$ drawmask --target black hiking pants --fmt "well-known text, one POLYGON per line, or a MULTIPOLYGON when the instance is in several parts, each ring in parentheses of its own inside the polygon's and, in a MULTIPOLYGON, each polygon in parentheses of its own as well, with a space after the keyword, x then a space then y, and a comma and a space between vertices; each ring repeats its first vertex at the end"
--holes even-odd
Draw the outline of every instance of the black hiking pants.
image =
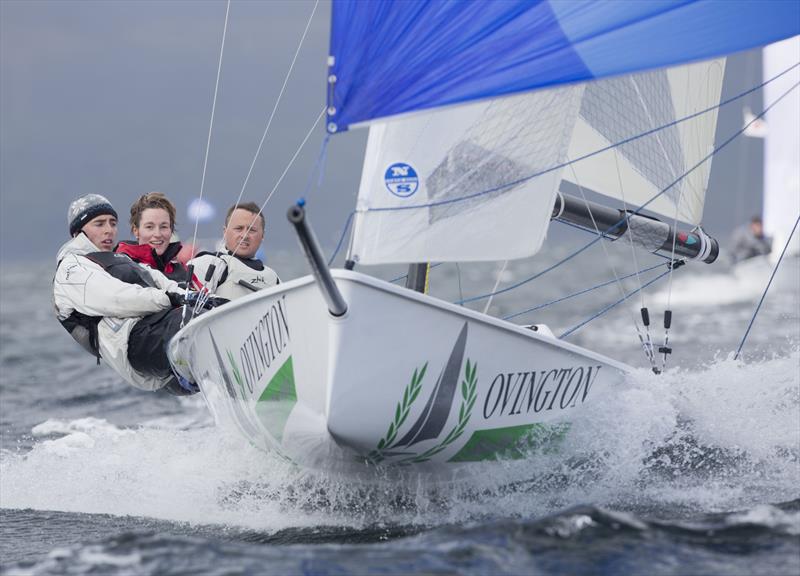
POLYGON ((188 395, 193 393, 181 387, 172 371, 167 355, 167 346, 170 340, 180 328, 183 308, 178 307, 145 316, 135 323, 129 336, 127 352, 128 359, 131 365, 136 371, 161 378, 171 377, 164 389, 172 395, 188 395))

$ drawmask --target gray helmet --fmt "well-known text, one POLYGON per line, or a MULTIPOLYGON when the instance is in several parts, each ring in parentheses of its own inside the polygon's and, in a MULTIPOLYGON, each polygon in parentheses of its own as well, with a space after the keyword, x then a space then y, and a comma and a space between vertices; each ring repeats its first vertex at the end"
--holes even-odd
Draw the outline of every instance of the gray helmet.
POLYGON ((68 223, 70 236, 75 236, 82 228, 85 224, 100 215, 111 215, 116 218, 118 217, 116 212, 108 200, 104 196, 97 194, 87 194, 71 202, 68 211, 68 223))

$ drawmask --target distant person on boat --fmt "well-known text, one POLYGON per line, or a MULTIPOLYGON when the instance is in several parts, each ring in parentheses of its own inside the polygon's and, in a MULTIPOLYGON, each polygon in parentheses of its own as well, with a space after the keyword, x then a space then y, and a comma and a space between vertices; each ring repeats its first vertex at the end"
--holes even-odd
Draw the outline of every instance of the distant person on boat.
MULTIPOLYGON (((166 277, 179 283, 187 281, 187 269, 177 258, 184 246, 174 237, 176 222, 176 209, 172 202, 161 192, 150 192, 139 197, 130 208, 130 227, 136 241, 120 241, 114 252, 126 254, 135 261, 162 272, 166 277)), ((200 289, 200 284, 193 280, 191 289, 200 289)))
POLYGON ((76 341, 99 360, 103 358, 115 371, 134 387, 146 390, 164 389, 174 395, 186 395, 198 392, 197 386, 173 375, 166 353, 166 343, 180 328, 185 298, 177 283, 156 270, 135 262, 126 255, 113 252, 117 234, 117 213, 105 196, 88 194, 71 202, 68 211, 68 223, 71 239, 59 249, 56 275, 53 282, 54 302, 58 320, 76 341))
POLYGON ((762 219, 755 215, 749 223, 735 230, 731 238, 730 252, 734 262, 738 262, 758 256, 770 254, 771 250, 772 239, 764 235, 762 219))
POLYGON ((265 229, 265 220, 259 206, 252 202, 231 206, 227 213, 223 229, 224 251, 200 253, 188 263, 194 265, 196 275, 209 291, 219 297, 231 300, 280 283, 279 277, 256 256, 264 237, 265 229))

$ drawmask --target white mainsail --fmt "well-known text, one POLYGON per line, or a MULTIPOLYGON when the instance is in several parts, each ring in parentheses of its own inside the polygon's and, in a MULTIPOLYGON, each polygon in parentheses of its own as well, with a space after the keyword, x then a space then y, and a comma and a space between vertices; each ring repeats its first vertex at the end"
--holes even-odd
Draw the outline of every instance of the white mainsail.
MULTIPOLYGON (((766 114, 767 131, 764 154, 764 195, 763 216, 765 233, 773 238, 773 255, 777 257, 785 244, 800 212, 800 91, 795 88, 780 102, 766 114)), ((763 54, 763 75, 766 80, 800 62, 800 36, 788 39, 765 47, 763 54)), ((795 68, 787 74, 764 87, 764 103, 772 103, 800 81, 800 68, 795 68)), ((796 232, 789 253, 797 253, 800 249, 800 234, 796 232)))
POLYGON ((399 262, 495 260, 520 258, 536 254, 546 236, 555 196, 562 178, 626 202, 634 209, 678 181, 647 208, 661 215, 695 224, 700 222, 711 162, 683 176, 712 150, 724 65, 724 58, 695 64, 486 101, 372 123, 361 180, 350 258, 362 264, 399 262), (667 124, 671 126, 562 168, 563 164, 667 124), (672 126, 675 121, 710 107, 711 111, 672 126))

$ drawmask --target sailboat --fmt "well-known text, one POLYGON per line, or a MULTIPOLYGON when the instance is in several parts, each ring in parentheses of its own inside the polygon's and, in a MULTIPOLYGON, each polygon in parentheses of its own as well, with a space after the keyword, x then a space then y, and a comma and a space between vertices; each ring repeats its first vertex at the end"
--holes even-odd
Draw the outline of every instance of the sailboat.
POLYGON ((521 457, 554 444, 578 421, 582 407, 613 395, 631 367, 554 336, 546 326, 522 326, 435 298, 425 293, 427 262, 506 260, 530 257, 539 252, 551 221, 560 220, 595 231, 600 239, 626 238, 639 248, 662 253, 671 260, 715 261, 719 246, 700 226, 726 54, 799 34, 800 13, 796 2, 651 2, 631 3, 551 2, 333 2, 328 77, 327 130, 331 135, 364 125, 370 130, 345 268, 329 269, 300 201, 288 211, 313 273, 243 298, 193 319, 171 341, 168 353, 176 371, 197 383, 217 421, 233 422, 251 443, 308 468, 354 473, 375 467, 394 466, 447 475, 475 462, 521 457), (378 279, 355 268, 386 263, 410 264, 406 288, 378 279), (596 192, 609 202, 589 202, 586 191, 596 192))

